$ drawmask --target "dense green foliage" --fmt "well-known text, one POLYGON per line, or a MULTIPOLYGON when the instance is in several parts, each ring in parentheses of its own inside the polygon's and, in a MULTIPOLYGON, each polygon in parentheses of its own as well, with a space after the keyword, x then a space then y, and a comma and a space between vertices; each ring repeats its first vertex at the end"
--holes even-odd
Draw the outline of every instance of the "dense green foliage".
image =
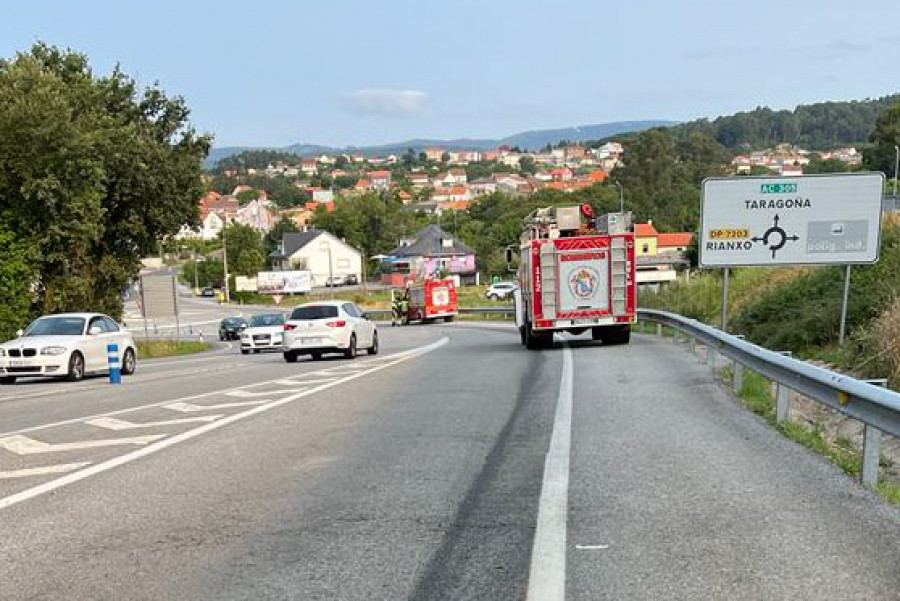
POLYGON ((780 143, 788 143, 811 149, 823 149, 846 145, 858 145, 866 142, 880 114, 900 101, 900 94, 868 100, 841 102, 825 102, 798 106, 793 110, 775 110, 765 107, 759 107, 754 110, 716 118, 712 120, 704 119, 672 127, 676 132, 701 133, 711 136, 728 149, 733 150, 770 147, 780 143))
POLYGON ((669 129, 659 128, 642 132, 624 142, 625 150, 624 165, 613 170, 612 178, 623 185, 626 209, 633 211, 637 219, 643 221, 651 218, 661 231, 691 231, 695 229, 699 220, 700 200, 700 183, 706 177, 724 174, 728 158, 726 150, 709 136, 698 133, 679 133, 669 129))
POLYGON ((891 107, 878 117, 875 127, 869 138, 872 145, 864 150, 864 163, 867 168, 874 171, 879 171, 893 175, 895 167, 896 153, 896 148, 900 143, 900 103, 891 107))
POLYGON ((267 149, 255 149, 253 150, 246 150, 237 154, 221 159, 217 164, 215 171, 220 172, 232 169, 264 169, 270 165, 274 165, 280 162, 287 164, 297 164, 300 160, 300 156, 294 153, 277 150, 267 149))
POLYGON ((183 224, 197 223, 197 200, 202 194, 202 161, 209 149, 209 138, 196 134, 187 121, 189 112, 182 98, 169 98, 155 85, 142 91, 130 77, 117 70, 107 76, 95 77, 85 56, 37 44, 27 53, 0 62, 0 235, 0 277, 11 284, 0 286, 0 306, 10 313, 0 321, 0 337, 5 337, 36 313, 69 310, 98 310, 118 316, 122 308, 121 294, 137 274, 140 257, 156 246, 158 240, 177 233, 183 224))

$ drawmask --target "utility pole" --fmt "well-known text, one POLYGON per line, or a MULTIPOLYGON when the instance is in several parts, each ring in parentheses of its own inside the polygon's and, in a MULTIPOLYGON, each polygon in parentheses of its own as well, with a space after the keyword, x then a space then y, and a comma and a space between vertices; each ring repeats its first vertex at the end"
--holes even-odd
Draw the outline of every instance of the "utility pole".
POLYGON ((621 183, 617 180, 615 180, 614 183, 619 190, 620 200, 620 212, 624 212, 624 189, 621 183))
POLYGON ((198 268, 197 253, 195 248, 194 253, 194 285, 195 283, 194 289, 196 295, 199 289, 198 268))
POLYGON ((329 289, 330 299, 333 300, 334 298, 334 291, 335 283, 333 277, 333 267, 331 246, 329 242, 326 246, 328 254, 329 270, 329 289))
POLYGON ((227 226, 227 217, 223 219, 222 237, 223 245, 223 255, 224 283, 225 303, 230 302, 229 279, 227 257, 227 244, 226 240, 227 226))

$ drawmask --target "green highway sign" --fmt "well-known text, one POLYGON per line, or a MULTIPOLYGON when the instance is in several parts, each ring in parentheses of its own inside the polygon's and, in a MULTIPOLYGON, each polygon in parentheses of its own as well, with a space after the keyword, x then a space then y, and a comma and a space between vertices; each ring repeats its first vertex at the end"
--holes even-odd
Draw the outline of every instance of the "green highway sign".
POLYGON ((798 187, 796 183, 763 183, 760 187, 760 194, 792 194, 797 193, 798 187))

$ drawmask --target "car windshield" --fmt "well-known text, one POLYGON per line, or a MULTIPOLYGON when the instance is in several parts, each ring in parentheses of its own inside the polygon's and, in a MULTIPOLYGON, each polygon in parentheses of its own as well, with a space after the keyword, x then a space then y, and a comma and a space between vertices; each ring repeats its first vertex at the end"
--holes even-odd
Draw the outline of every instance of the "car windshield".
POLYGON ((36 320, 24 331, 24 336, 48 336, 52 335, 75 336, 79 336, 83 334, 85 322, 85 318, 75 317, 48 317, 36 320))
POLYGON ((242 318, 226 318, 224 321, 225 324, 229 326, 236 326, 245 324, 247 321, 242 318))
POLYGON ((314 305, 310 306, 299 307, 294 310, 291 315, 291 320, 314 320, 332 318, 338 316, 338 307, 327 305, 314 305))
POLYGON ((284 324, 284 317, 280 314, 262 314, 253 316, 250 321, 250 327, 255 327, 276 326, 284 324))

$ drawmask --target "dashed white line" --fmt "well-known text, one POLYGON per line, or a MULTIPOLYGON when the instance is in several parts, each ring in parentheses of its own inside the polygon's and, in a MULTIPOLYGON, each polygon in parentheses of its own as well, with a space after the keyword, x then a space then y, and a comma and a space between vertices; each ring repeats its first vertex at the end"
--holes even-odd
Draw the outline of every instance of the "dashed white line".
POLYGON ((526 601, 563 601, 565 597, 567 517, 569 469, 573 396, 573 364, 571 348, 563 341, 563 367, 553 429, 546 459, 538 510, 537 524, 533 543, 526 601))

